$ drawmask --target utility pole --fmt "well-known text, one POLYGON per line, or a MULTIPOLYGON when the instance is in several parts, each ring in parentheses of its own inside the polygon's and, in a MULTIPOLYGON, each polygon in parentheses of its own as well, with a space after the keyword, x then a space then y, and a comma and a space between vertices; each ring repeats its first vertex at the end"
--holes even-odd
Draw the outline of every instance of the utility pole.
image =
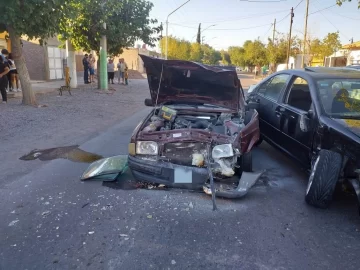
POLYGON ((276 26, 276 18, 274 19, 273 28, 273 33, 272 42, 274 43, 275 38, 276 26))
POLYGON ((303 49, 301 65, 302 68, 304 68, 304 60, 306 49, 307 33, 307 28, 308 16, 309 4, 309 0, 306 0, 306 10, 305 17, 304 32, 303 49))
POLYGON ((291 40, 292 28, 294 15, 293 8, 291 8, 290 21, 290 25, 289 38, 288 42, 287 59, 286 65, 287 69, 288 69, 290 53, 291 45, 291 40))
POLYGON ((187 1, 177 8, 170 13, 168 15, 166 21, 166 36, 165 53, 165 60, 169 59, 168 58, 168 24, 169 24, 168 20, 170 15, 171 15, 179 9, 189 2, 191 1, 189 0, 187 1))
POLYGON ((161 27, 160 42, 160 50, 161 58, 163 58, 163 47, 162 49, 163 43, 162 45, 163 41, 162 43, 163 39, 163 24, 161 21, 161 27))
MULTIPOLYGON (((105 34, 103 34, 100 41, 100 89, 103 90, 108 90, 107 68, 107 38, 105 34)), ((105 22, 103 23, 104 33, 105 33, 106 28, 106 24, 105 22)))

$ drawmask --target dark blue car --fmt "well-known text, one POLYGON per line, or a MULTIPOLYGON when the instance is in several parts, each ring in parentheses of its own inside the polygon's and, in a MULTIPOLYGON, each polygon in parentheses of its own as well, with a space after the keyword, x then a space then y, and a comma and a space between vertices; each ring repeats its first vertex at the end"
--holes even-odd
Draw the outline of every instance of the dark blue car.
POLYGON ((317 207, 325 208, 330 204, 336 185, 341 184, 351 183, 355 190, 360 202, 360 72, 353 69, 343 68, 309 68, 299 70, 283 70, 271 75, 260 82, 247 97, 248 108, 258 110, 260 129, 262 139, 279 148, 303 164, 310 172, 305 198, 308 203, 317 207))

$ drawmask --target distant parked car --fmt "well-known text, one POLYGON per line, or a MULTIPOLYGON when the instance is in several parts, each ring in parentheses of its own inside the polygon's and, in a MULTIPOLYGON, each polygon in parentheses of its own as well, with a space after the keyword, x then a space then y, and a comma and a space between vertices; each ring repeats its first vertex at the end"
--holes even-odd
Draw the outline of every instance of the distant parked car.
POLYGON ((349 65, 345 67, 348 68, 356 69, 360 70, 360 65, 349 65))
POLYGON ((330 204, 337 183, 351 183, 360 201, 360 72, 344 68, 308 68, 300 70, 285 70, 273 74, 259 83, 251 92, 247 100, 249 108, 256 109, 259 113, 261 138, 284 151, 311 170, 305 196, 306 202, 316 207, 325 208, 330 204))

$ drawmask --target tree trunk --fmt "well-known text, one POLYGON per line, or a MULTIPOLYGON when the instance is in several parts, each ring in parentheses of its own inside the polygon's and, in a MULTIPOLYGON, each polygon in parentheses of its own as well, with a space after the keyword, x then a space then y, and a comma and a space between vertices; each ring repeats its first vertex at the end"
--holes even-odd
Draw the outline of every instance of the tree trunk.
POLYGON ((98 89, 101 89, 100 74, 101 73, 100 70, 100 54, 98 54, 99 56, 97 62, 97 75, 98 89))
POLYGON ((12 55, 14 59, 21 85, 22 89, 22 93, 23 97, 22 102, 25 105, 31 105, 36 106, 37 104, 34 92, 33 92, 31 83, 30 78, 23 54, 22 49, 20 36, 17 35, 12 27, 7 27, 8 32, 11 40, 11 49, 12 55))
POLYGON ((68 55, 67 64, 69 68, 70 72, 69 76, 71 77, 70 83, 70 87, 73 88, 77 88, 77 79, 76 60, 75 49, 70 39, 68 42, 69 46, 68 47, 68 55))

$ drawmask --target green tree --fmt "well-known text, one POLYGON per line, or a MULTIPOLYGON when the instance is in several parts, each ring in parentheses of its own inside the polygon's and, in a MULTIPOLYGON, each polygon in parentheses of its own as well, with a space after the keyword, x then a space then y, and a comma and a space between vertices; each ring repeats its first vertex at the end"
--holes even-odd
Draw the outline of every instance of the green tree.
POLYGON ((201 62, 203 55, 200 44, 196 42, 191 44, 190 54, 190 58, 189 60, 197 62, 201 62))
POLYGON ((37 103, 31 86, 29 73, 28 72, 22 50, 21 41, 21 37, 25 35, 30 39, 40 39, 41 42, 47 38, 55 35, 59 29, 59 23, 61 18, 65 15, 68 10, 66 5, 67 1, 63 0, 42 1, 38 0, 14 0, 10 1, 0 1, 0 10, 3 11, 0 17, 0 32, 8 31, 11 42, 11 49, 15 62, 21 83, 23 95, 22 103, 28 105, 36 105, 37 103))
POLYGON ((159 37, 157 34, 161 31, 161 26, 151 26, 158 22, 154 19, 150 19, 149 14, 153 6, 151 2, 144 0, 129 0, 125 1, 111 0, 104 1, 92 0, 70 0, 71 10, 71 15, 64 17, 61 21, 61 34, 66 38, 70 39, 72 44, 77 48, 87 51, 94 50, 98 52, 100 48, 100 42, 101 36, 105 34, 107 37, 107 49, 109 54, 113 55, 117 55, 121 52, 123 48, 133 46, 136 40, 142 40, 146 45, 154 46, 159 37), (106 23, 106 31, 103 27, 104 22, 106 23))
MULTIPOLYGON (((65 39, 69 39, 72 45, 77 49, 81 49, 85 51, 95 50, 99 55, 101 36, 105 34, 107 38, 107 51, 109 55, 114 56, 119 55, 124 47, 130 47, 134 45, 135 41, 141 40, 146 44, 153 47, 159 38, 158 34, 161 30, 161 26, 155 26, 157 21, 149 18, 149 14, 153 6, 151 2, 144 0, 129 0, 125 1, 111 0, 104 1, 92 0, 70 0, 71 13, 61 19, 60 32, 65 39), (106 31, 103 27, 104 22, 106 23, 106 31)), ((100 69, 100 61, 98 61, 98 77, 100 69)))
POLYGON ((315 57, 322 59, 331 55, 337 51, 341 48, 340 38, 339 37, 339 33, 337 32, 333 32, 335 33, 328 33, 326 37, 323 40, 317 39, 312 40, 310 46, 310 53, 315 57))
MULTIPOLYGON (((189 42, 185 40, 181 40, 175 37, 170 36, 169 38, 168 36, 168 59, 172 59, 189 60, 191 57, 191 50, 192 46, 191 46, 190 42, 189 42)), ((164 54, 165 51, 165 39, 162 39, 160 45, 161 49, 164 54)))
MULTIPOLYGON (((266 48, 266 54, 268 62, 274 65, 275 66, 278 64, 282 63, 286 63, 288 47, 288 36, 283 34, 281 34, 273 41, 269 39, 268 44, 266 48)), ((295 36, 293 36, 291 41, 290 56, 294 56, 300 53, 299 44, 301 44, 299 39, 295 36)))
POLYGON ((265 45, 261 42, 258 40, 254 40, 256 41, 247 41, 245 42, 243 47, 245 50, 245 62, 251 65, 257 65, 261 66, 267 63, 266 50, 265 45))
POLYGON ((196 42, 199 44, 201 44, 201 24, 200 22, 198 29, 196 42))
POLYGON ((205 64, 211 65, 215 65, 218 64, 221 59, 221 55, 220 52, 217 51, 208 45, 206 44, 207 45, 202 45, 203 57, 201 62, 205 64))
POLYGON ((231 61, 230 56, 228 52, 224 50, 222 50, 220 51, 221 55, 222 60, 221 58, 221 60, 224 64, 229 65, 231 64, 231 61))
POLYGON ((244 67, 246 66, 245 55, 245 50, 243 49, 245 48, 232 46, 228 48, 228 53, 232 64, 233 64, 240 67, 244 67))
MULTIPOLYGON (((351 0, 336 0, 336 3, 340 6, 343 4, 341 3, 347 2, 351 2, 351 0)), ((360 8, 360 0, 358 0, 358 8, 360 8)))

